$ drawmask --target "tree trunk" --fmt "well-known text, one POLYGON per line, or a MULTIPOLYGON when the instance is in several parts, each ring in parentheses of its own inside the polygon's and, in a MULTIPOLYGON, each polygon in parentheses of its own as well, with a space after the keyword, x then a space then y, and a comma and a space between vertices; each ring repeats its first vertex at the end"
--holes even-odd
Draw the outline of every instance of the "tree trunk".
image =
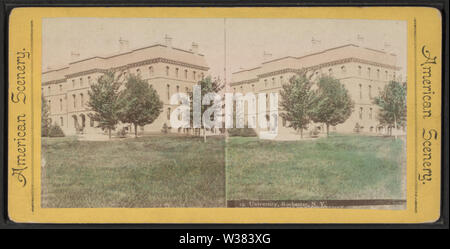
POLYGON ((134 124, 135 132, 135 138, 139 137, 138 136, 137 129, 137 124, 134 124))
POLYGON ((394 113, 394 134, 395 132, 394 136, 396 140, 397 138, 397 127, 396 116, 394 113))
POLYGON ((326 126, 327 138, 329 135, 329 124, 326 124, 326 126))
POLYGON ((203 128, 204 134, 203 132, 204 136, 204 141, 206 144, 206 128, 203 128))
POLYGON ((303 137, 303 130, 304 129, 300 128, 300 133, 302 139, 303 137))
POLYGON ((111 138, 111 128, 108 128, 109 138, 110 140, 111 138))

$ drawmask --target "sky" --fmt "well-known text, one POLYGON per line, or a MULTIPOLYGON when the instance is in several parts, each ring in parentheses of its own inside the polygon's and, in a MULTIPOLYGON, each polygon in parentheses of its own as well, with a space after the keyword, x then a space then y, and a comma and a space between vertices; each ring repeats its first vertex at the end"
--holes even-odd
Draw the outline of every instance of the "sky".
POLYGON ((43 22, 42 47, 42 62, 43 70, 49 67, 53 68, 68 64, 72 50, 79 53, 81 58, 86 58, 98 55, 107 55, 119 52, 119 38, 128 40, 130 49, 143 47, 157 43, 164 43, 164 36, 169 35, 172 39, 173 47, 189 50, 193 41, 199 44, 199 52, 205 55, 206 61, 210 68, 210 75, 231 81, 231 73, 239 70, 258 66, 263 60, 264 51, 271 54, 273 59, 286 56, 299 56, 320 50, 351 43, 382 50, 385 43, 391 44, 387 51, 397 54, 397 66, 402 67, 401 74, 405 75, 407 48, 407 29, 405 21, 385 20, 325 19, 252 19, 219 18, 215 19, 207 18, 44 18, 43 22), (320 45, 313 46, 311 40, 320 40, 320 45), (364 38, 358 40, 358 36, 364 38))

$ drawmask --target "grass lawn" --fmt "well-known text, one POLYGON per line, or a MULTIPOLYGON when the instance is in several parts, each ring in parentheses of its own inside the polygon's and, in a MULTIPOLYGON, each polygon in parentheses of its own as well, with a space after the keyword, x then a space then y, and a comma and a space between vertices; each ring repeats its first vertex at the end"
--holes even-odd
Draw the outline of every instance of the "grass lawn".
POLYGON ((291 141, 287 142, 263 140, 256 138, 230 137, 227 146, 227 200, 247 199, 254 200, 311 200, 340 199, 405 199, 404 191, 405 161, 405 142, 401 139, 394 140, 393 138, 350 135, 332 135, 328 138, 322 138, 306 141, 291 141))
POLYGON ((225 138, 209 137, 207 143, 203 143, 203 138, 196 138, 165 136, 148 136, 150 137, 131 138, 118 141, 78 141, 74 138, 60 138, 42 139, 42 153, 45 163, 42 169, 42 206, 66 208, 73 207, 85 208, 92 207, 219 207, 225 205, 225 138))

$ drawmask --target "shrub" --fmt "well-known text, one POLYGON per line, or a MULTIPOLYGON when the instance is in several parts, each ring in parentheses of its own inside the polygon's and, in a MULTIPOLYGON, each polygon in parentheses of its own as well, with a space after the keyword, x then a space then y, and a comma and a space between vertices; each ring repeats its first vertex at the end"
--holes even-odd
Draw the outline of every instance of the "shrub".
POLYGON ((126 137, 127 132, 124 126, 123 128, 118 131, 117 132, 117 136, 122 138, 125 137, 126 137))
POLYGON ((165 122, 164 124, 161 131, 162 131, 162 133, 166 134, 170 132, 171 127, 169 127, 165 122))
POLYGON ((256 137, 257 135, 256 131, 252 128, 230 128, 232 129, 228 129, 228 132, 229 136, 233 136, 250 137, 256 137))
POLYGON ((55 124, 56 125, 51 125, 48 132, 48 136, 51 137, 65 137, 65 135, 63 131, 59 125, 55 124))

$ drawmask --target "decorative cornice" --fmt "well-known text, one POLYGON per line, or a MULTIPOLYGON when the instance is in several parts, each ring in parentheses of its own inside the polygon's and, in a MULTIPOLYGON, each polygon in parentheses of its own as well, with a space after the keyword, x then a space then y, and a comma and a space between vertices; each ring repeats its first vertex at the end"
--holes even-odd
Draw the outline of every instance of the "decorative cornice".
MULTIPOLYGON (((207 71, 209 67, 200 66, 192 64, 168 59, 159 57, 160 58, 156 58, 128 64, 122 66, 111 68, 111 70, 116 70, 120 71, 121 70, 126 70, 130 68, 142 66, 151 64, 160 63, 164 63, 181 66, 186 67, 195 68, 195 69, 207 71)), ((95 68, 88 70, 74 73, 70 74, 66 74, 64 79, 60 79, 41 83, 44 85, 51 84, 53 84, 63 82, 67 80, 68 78, 72 78, 90 74, 95 73, 104 73, 109 70, 105 69, 95 68)))
POLYGON ((290 73, 296 73, 301 74, 302 72, 311 71, 317 70, 324 67, 328 67, 351 62, 367 64, 372 66, 388 68, 394 70, 399 70, 402 68, 394 66, 375 62, 358 58, 351 57, 329 62, 324 63, 301 69, 288 68, 271 72, 255 75, 258 77, 252 79, 235 82, 231 83, 231 86, 250 83, 260 81, 258 80, 265 77, 269 77, 281 74, 290 73))

